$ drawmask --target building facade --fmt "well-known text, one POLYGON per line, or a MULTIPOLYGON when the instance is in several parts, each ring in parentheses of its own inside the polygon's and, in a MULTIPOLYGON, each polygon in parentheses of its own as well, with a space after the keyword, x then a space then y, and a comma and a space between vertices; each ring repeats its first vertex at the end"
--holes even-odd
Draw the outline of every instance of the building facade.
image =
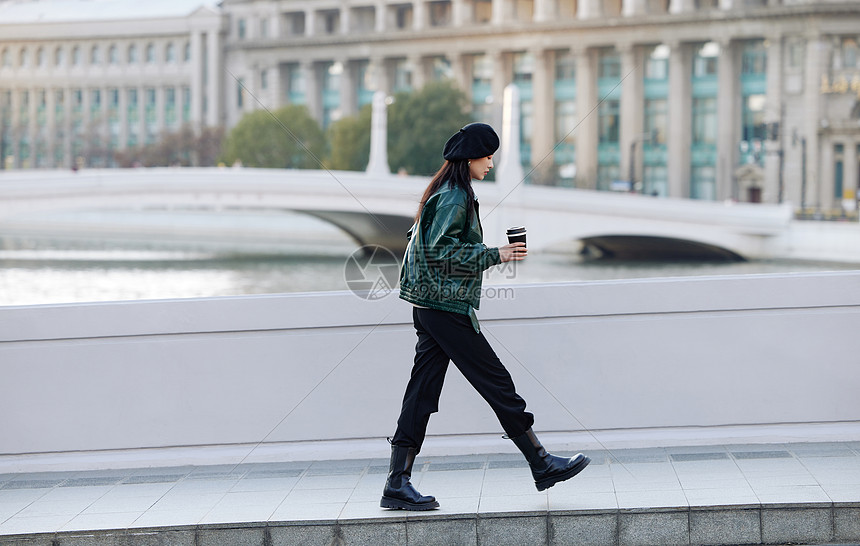
POLYGON ((430 81, 450 78, 469 96, 474 119, 500 125, 502 89, 513 82, 521 91, 522 160, 531 182, 604 190, 633 190, 652 195, 717 200, 788 202, 812 210, 831 210, 855 203, 860 177, 860 0, 781 0, 228 0, 224 0, 217 14, 205 8, 167 24, 110 24, 75 38, 59 31, 46 35, 46 24, 18 25, 0 34, 0 101, 8 136, 5 153, 13 167, 63 166, 76 154, 72 143, 55 138, 49 127, 63 127, 65 135, 74 134, 76 107, 85 124, 101 115, 103 135, 120 148, 150 137, 178 117, 195 124, 235 124, 246 111, 302 103, 323 126, 360 110, 378 89, 388 93, 418 89, 430 81), (150 42, 156 45, 155 66, 110 63, 112 43, 124 55, 134 41, 144 57, 150 42), (63 68, 66 79, 57 85, 51 62, 60 48, 71 58, 77 46, 90 68, 63 68), (47 114, 56 110, 62 87, 65 103, 62 124, 47 114), (176 61, 168 61, 167 44, 174 43, 176 61), (93 57, 96 46, 106 58, 93 57), (36 153, 44 140, 47 152, 36 153))

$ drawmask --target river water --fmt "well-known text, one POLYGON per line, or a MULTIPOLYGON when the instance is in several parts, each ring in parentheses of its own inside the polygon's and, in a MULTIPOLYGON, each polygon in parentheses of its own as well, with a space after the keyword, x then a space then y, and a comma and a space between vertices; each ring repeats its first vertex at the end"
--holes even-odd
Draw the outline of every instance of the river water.
MULTIPOLYGON (((344 267, 357 246, 335 227, 308 216, 293 214, 286 222, 296 241, 283 255, 255 255, 179 250, 156 246, 132 248, 114 243, 76 244, 26 242, 0 249, 0 306, 8 306, 148 299, 162 299, 343 290, 348 290, 344 267)), ((705 275, 724 275, 859 269, 860 264, 839 264, 818 262, 758 261, 731 263, 651 263, 584 260, 573 253, 533 253, 526 260, 489 269, 484 276, 486 285, 705 275)), ((146 221, 164 221, 159 215, 146 215, 146 221)))
MULTIPOLYGON (((155 250, 73 250, 41 249, 22 251, 0 251, 0 306, 123 300, 180 298, 339 290, 349 289, 343 273, 352 248, 340 248, 323 255, 298 254, 286 256, 242 256, 155 250)), ((555 254, 533 254, 513 268, 492 268, 485 275, 485 285, 529 283, 702 275, 723 275, 858 269, 858 265, 809 262, 763 261, 732 263, 629 263, 584 261, 575 255, 555 254)))

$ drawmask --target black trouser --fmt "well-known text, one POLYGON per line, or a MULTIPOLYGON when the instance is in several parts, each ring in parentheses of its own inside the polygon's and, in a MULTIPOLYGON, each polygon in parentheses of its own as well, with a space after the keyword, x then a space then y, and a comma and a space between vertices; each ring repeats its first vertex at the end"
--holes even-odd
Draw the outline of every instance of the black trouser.
POLYGON ((420 449, 423 443, 428 422, 431 414, 438 411, 438 405, 448 364, 451 360, 468 381, 489 404, 497 416, 506 434, 510 437, 520 436, 534 424, 533 414, 525 411, 526 403, 516 392, 512 378, 483 335, 475 332, 469 317, 461 314, 422 308, 413 308, 413 320, 418 339, 414 364, 406 390, 396 432, 391 444, 420 449))

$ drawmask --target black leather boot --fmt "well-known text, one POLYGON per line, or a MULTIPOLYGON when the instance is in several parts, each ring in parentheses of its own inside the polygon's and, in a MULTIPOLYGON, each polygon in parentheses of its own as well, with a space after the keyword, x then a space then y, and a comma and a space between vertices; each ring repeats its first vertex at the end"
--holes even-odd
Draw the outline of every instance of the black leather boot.
POLYGON ((590 462, 590 458, 580 453, 571 459, 549 455, 535 435, 531 427, 523 434, 511 439, 523 454, 528 462, 538 491, 542 491, 562 481, 572 478, 584 469, 590 462))
POLYGON ((436 509, 440 506, 433 496, 423 496, 413 487, 410 481, 414 460, 417 452, 415 448, 392 445, 392 449, 389 472, 380 504, 381 508, 401 509, 415 511, 436 509))

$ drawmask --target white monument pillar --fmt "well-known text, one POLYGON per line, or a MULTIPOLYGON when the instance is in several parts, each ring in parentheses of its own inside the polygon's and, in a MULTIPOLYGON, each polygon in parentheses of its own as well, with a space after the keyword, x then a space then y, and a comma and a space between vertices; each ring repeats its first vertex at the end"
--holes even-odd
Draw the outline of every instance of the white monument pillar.
POLYGON ((369 161, 365 172, 370 176, 389 176, 391 173, 388 162, 387 151, 387 115, 386 94, 381 91, 376 91, 373 96, 372 103, 371 137, 370 154, 369 161))
POLYGON ((496 182, 504 197, 521 185, 524 178, 524 173, 520 159, 520 137, 521 133, 520 122, 520 97, 518 88, 513 84, 509 84, 504 90, 501 149, 499 154, 501 158, 496 166, 497 170, 496 182))

